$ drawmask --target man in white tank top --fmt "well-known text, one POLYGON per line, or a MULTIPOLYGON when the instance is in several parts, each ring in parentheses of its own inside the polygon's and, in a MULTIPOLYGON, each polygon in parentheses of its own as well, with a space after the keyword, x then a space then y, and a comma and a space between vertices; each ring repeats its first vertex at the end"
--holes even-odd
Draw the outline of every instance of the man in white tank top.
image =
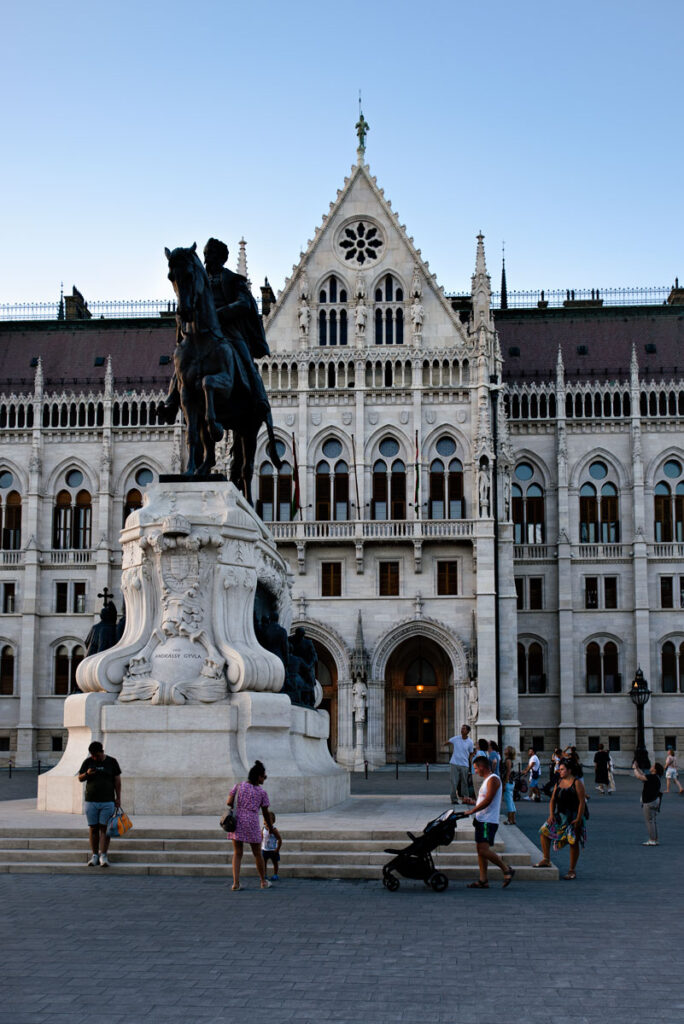
POLYGON ((478 881, 472 883, 467 887, 478 889, 488 888, 488 862, 500 868, 504 876, 503 888, 507 887, 513 879, 515 872, 492 849, 499 823, 502 788, 501 779, 492 772, 490 762, 485 753, 474 756, 473 769, 482 780, 477 800, 469 798, 463 802, 474 805, 473 810, 465 813, 475 815, 474 825, 480 877, 478 881))

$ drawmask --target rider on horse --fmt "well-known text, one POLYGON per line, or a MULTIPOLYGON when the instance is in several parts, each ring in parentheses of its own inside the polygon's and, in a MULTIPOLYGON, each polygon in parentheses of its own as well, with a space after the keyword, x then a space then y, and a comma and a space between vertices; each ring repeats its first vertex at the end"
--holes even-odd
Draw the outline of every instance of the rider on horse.
MULTIPOLYGON (((204 248, 204 263, 209 279, 218 317, 224 337, 233 348, 237 356, 236 363, 245 387, 255 398, 256 406, 268 428, 272 431, 272 421, 270 407, 263 382, 254 362, 254 358, 260 358, 270 354, 259 312, 245 277, 224 267, 230 253, 225 243, 215 238, 210 238, 204 248)), ((163 405, 167 422, 174 422, 180 403, 177 379, 175 373, 171 380, 167 397, 163 405)))

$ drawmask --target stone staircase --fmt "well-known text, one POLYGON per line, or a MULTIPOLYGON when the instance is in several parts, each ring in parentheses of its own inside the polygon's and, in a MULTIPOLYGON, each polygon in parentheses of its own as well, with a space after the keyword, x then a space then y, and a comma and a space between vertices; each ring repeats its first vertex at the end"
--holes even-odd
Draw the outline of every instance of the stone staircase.
MULTIPOLYGON (((400 849, 409 843, 406 832, 395 830, 362 831, 283 829, 283 846, 280 873, 282 878, 335 879, 382 879, 382 866, 391 858, 384 851, 386 847, 400 849)), ((134 828, 125 838, 112 840, 109 853, 112 873, 131 875, 159 875, 231 877, 232 846, 221 832, 207 829, 134 828)), ((96 869, 87 869, 88 845, 86 827, 74 828, 0 828, 0 872, 20 873, 69 874, 85 872, 95 875, 96 869)), ((502 828, 497 838, 496 849, 516 871, 518 880, 558 880, 558 869, 537 869, 532 866, 540 855, 531 842, 516 827, 502 828)), ((471 827, 462 826, 451 845, 432 854, 436 867, 451 880, 467 881, 477 877, 477 857, 471 827)), ((241 873, 246 877, 257 875, 251 853, 246 849, 241 873)), ((497 882, 501 874, 494 869, 490 877, 497 882)))

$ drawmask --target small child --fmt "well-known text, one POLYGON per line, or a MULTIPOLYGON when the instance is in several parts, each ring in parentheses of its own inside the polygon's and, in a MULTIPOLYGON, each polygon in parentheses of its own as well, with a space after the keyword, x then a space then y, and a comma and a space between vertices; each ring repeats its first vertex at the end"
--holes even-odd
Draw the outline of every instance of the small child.
POLYGON ((282 838, 279 832, 275 827, 276 814, 268 809, 264 814, 264 818, 268 813, 268 824, 265 824, 262 830, 262 853, 265 869, 269 860, 273 861, 274 872, 270 880, 279 880, 278 869, 278 865, 280 858, 279 852, 282 845, 282 838))

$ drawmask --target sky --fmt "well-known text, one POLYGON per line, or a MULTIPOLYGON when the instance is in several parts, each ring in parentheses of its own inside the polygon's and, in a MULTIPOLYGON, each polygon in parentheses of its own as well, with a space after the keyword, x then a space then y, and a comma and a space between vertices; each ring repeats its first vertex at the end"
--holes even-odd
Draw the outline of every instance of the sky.
POLYGON ((211 0, 129 0, 14 3, 0 16, 3 155, 0 161, 0 303, 53 301, 75 284, 88 300, 172 297, 163 250, 216 235, 228 243, 234 268, 241 236, 246 237, 249 274, 256 291, 266 275, 277 292, 355 162, 359 88, 368 123, 366 161, 437 278, 449 293, 469 290, 477 231, 484 232, 489 272, 498 287, 504 241, 509 289, 666 286, 684 275, 682 216, 684 145, 681 129, 683 5, 680 0, 578 0, 572 3, 435 0, 349 0, 344 3, 211 0))

